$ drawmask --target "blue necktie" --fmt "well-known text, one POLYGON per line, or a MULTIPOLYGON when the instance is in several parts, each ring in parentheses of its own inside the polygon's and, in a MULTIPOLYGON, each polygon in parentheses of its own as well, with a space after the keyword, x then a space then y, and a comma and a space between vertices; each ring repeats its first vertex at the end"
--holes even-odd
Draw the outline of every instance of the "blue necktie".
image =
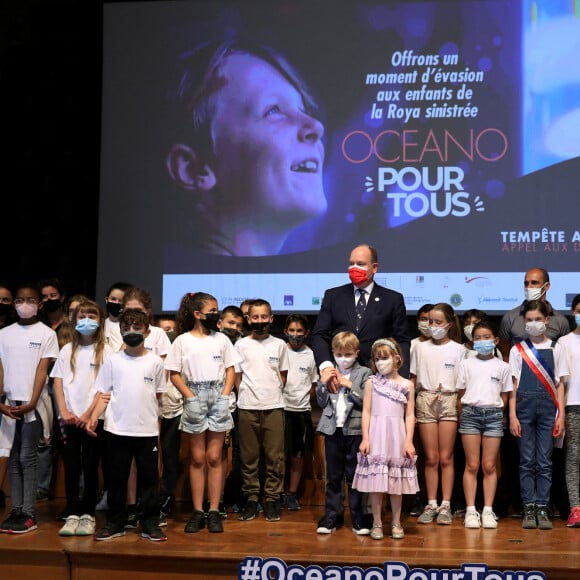
POLYGON ((363 289, 357 289, 359 296, 356 306, 356 331, 358 331, 361 325, 362 318, 364 314, 366 307, 366 291, 363 289))

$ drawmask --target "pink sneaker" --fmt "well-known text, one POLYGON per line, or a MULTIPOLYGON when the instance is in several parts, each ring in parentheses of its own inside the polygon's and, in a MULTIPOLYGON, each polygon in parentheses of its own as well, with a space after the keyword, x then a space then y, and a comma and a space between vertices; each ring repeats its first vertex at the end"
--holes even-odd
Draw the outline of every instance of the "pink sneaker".
POLYGON ((567 526, 570 527, 580 528, 580 506, 576 506, 571 508, 570 514, 567 521, 567 526))

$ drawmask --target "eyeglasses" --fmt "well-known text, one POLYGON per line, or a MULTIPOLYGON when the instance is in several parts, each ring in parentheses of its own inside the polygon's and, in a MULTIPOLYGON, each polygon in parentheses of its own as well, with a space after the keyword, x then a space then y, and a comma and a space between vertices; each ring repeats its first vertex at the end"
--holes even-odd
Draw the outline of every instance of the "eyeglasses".
POLYGON ((31 304, 38 304, 38 300, 35 298, 30 297, 26 298, 17 298, 13 301, 15 305, 19 305, 24 303, 31 304))

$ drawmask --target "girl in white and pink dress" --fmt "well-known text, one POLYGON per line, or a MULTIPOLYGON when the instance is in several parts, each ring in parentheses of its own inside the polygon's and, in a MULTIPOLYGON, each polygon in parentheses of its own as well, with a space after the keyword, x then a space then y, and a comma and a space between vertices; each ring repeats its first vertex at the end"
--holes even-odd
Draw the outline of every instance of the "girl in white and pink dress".
POLYGON ((375 374, 369 377, 365 390, 366 394, 363 403, 362 426, 362 440, 352 487, 369 494, 373 518, 373 527, 370 534, 373 539, 382 539, 384 536, 381 516, 383 495, 389 493, 392 513, 392 538, 401 540, 404 536, 401 520, 402 494, 416 494, 419 490, 417 475, 415 450, 413 439, 415 419, 414 408, 414 387, 412 382, 400 376, 398 370, 403 364, 400 345, 392 338, 378 339, 372 346, 371 355, 371 368, 375 374))

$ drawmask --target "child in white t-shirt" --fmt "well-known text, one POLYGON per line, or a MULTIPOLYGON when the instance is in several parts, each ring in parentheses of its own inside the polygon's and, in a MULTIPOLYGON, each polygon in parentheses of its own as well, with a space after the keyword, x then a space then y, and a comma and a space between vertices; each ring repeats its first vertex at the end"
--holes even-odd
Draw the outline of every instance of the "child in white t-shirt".
POLYGON ((93 388, 96 377, 103 363, 113 352, 112 348, 106 343, 104 329, 105 316, 99 305, 88 299, 84 299, 75 307, 71 341, 63 346, 51 373, 54 383, 54 390, 64 442, 61 451, 63 458, 65 477, 66 506, 64 511, 65 523, 58 533, 62 536, 82 536, 93 535, 95 531, 95 507, 97 502, 100 449, 97 439, 88 435, 85 429, 96 401, 93 388), (84 481, 83 495, 79 497, 81 473, 84 481))
POLYGON ((184 332, 175 339, 165 364, 172 382, 184 397, 184 405, 180 428, 188 437, 190 454, 189 475, 193 506, 193 512, 184 529, 185 533, 196 533, 205 527, 205 517, 203 509, 204 494, 207 480, 209 507, 207 522, 209 533, 220 533, 224 531, 219 506, 222 488, 222 450, 226 433, 233 425, 230 409, 230 394, 234 386, 235 374, 234 366, 239 358, 229 338, 216 329, 219 317, 217 300, 212 295, 202 292, 184 294, 177 315, 178 326, 184 332))
POLYGON ((287 483, 287 491, 284 496, 284 505, 291 511, 296 511, 301 508, 297 498, 298 487, 301 480, 305 453, 312 450, 313 444, 313 431, 310 399, 314 396, 318 378, 313 352, 305 343, 309 333, 308 319, 304 316, 299 314, 292 314, 287 317, 284 330, 288 343, 288 360, 289 366, 286 384, 283 391, 285 424, 287 483))
POLYGON ((448 303, 440 303, 435 305, 429 314, 430 340, 417 344, 412 353, 410 375, 415 384, 416 398, 416 414, 419 433, 425 457, 425 478, 428 504, 418 519, 419 523, 429 523, 436 519, 438 524, 448 525, 452 523, 450 503, 453 489, 454 477, 454 448, 457 431, 457 402, 456 383, 459 364, 465 355, 466 349, 461 343, 461 331, 458 318, 453 308, 448 303), (440 479, 442 500, 441 505, 437 507, 437 497, 440 479))
POLYGON ((503 430, 504 411, 507 407, 509 392, 513 389, 510 368, 507 363, 498 359, 494 353, 499 340, 495 331, 489 323, 482 319, 473 326, 471 335, 473 349, 477 356, 465 358, 461 361, 456 385, 460 402, 460 432, 466 459, 463 477, 463 487, 466 504, 466 512, 464 522, 465 528, 497 528, 497 519, 493 511, 493 505, 497 484, 497 474, 496 467, 503 430), (484 507, 481 517, 475 506, 477 479, 480 463, 483 470, 484 507))
MULTIPOLYGON (((165 359, 171 347, 171 342, 166 334, 160 327, 153 324, 153 305, 152 298, 149 292, 138 287, 131 287, 126 290, 122 301, 123 309, 135 309, 140 310, 147 314, 149 321, 149 333, 145 339, 144 345, 147 350, 165 359)), ((139 520, 140 502, 140 493, 136 473, 136 465, 134 460, 131 466, 131 470, 128 483, 127 496, 127 507, 128 517, 125 525, 126 529, 135 529, 139 520)))
POLYGON ((570 507, 570 512, 567 523, 568 527, 580 527, 580 447, 580 293, 572 299, 571 311, 575 321, 575 327, 573 331, 560 338, 558 342, 563 348, 567 358, 569 375, 565 378, 566 396, 565 418, 566 450, 565 475, 570 507))
POLYGON ((288 349, 284 341, 269 334, 269 330, 273 317, 270 303, 261 299, 255 299, 249 307, 248 318, 251 334, 237 341, 235 347, 242 359, 236 366, 236 383, 238 387, 239 440, 242 467, 243 491, 246 503, 239 520, 252 520, 257 516, 260 490, 259 471, 260 456, 263 451, 265 466, 264 495, 264 514, 267 521, 278 521, 280 517, 279 498, 283 491, 284 475, 284 401, 282 393, 286 382, 288 370, 288 349))
MULTIPOLYGON (((12 506, 11 512, 0 526, 0 531, 22 535, 37 528, 35 509, 38 469, 37 447, 43 432, 43 423, 39 411, 44 396, 44 405, 50 405, 50 399, 45 387, 49 365, 58 357, 58 342, 56 332, 38 320, 37 313, 41 306, 41 293, 35 285, 24 284, 15 291, 14 305, 18 316, 18 321, 0 330, 0 387, 0 394, 5 393, 6 401, 0 404, 0 411, 4 416, 1 423, 0 453, 9 456, 9 476, 12 506)), ((44 429, 50 429, 51 425, 47 424, 44 429)))
POLYGON ((124 309, 119 318, 120 330, 126 347, 105 360, 95 381, 95 390, 103 395, 98 399, 86 428, 89 433, 96 436, 95 430, 99 416, 106 408, 104 429, 107 433, 107 449, 109 465, 114 466, 110 474, 108 493, 109 509, 105 526, 95 533, 95 540, 108 540, 125 534, 127 485, 132 459, 136 462, 138 480, 142 495, 142 511, 139 516, 143 536, 153 541, 164 541, 168 538, 159 527, 158 466, 158 399, 166 389, 165 371, 162 359, 145 348, 144 341, 149 332, 149 316, 140 310, 124 309))

